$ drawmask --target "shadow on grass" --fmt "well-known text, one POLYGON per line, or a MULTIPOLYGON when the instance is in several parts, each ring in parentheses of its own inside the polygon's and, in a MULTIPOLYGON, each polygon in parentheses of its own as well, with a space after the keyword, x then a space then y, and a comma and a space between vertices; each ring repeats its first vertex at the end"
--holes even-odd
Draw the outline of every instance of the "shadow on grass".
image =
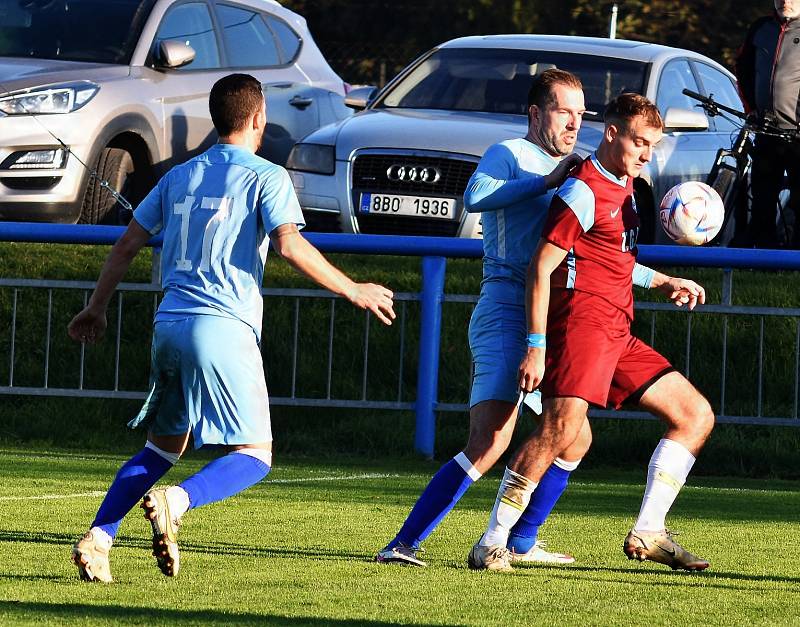
MULTIPOLYGON (((688 584, 702 581, 702 585, 724 588, 732 586, 714 583, 715 580, 728 580, 799 585, 800 577, 788 577, 752 574, 711 570, 693 573, 663 569, 610 567, 596 566, 552 566, 544 564, 525 564, 515 566, 517 571, 541 574, 548 572, 560 577, 583 577, 587 574, 598 574, 603 573, 664 578, 662 583, 648 580, 648 585, 674 585, 682 580, 688 584)), ((339 560, 355 560, 371 563, 371 556, 363 552, 351 552, 321 547, 300 546, 296 548, 254 546, 222 542, 212 543, 185 542, 181 544, 181 549, 187 553, 196 553, 216 556, 223 555, 246 557, 339 560)), ((30 542, 70 546, 76 537, 66 534, 0 530, 0 542, 30 542)), ((115 545, 150 550, 149 541, 121 537, 115 545)), ((449 563, 454 568, 464 568, 463 564, 449 563)), ((642 581, 630 581, 638 585, 642 581)), ((601 578, 596 581, 607 581, 601 578)))
MULTIPOLYGON (((515 570, 522 572, 535 572, 540 575, 546 572, 551 572, 555 575, 562 577, 570 577, 570 573, 576 573, 574 578, 602 582, 642 585, 641 577, 659 577, 662 581, 653 581, 648 578, 647 585, 665 585, 672 586, 683 583, 687 585, 697 584, 706 587, 729 589, 736 587, 732 585, 725 585, 722 580, 775 583, 795 585, 800 584, 800 578, 796 577, 774 576, 710 570, 699 572, 675 571, 663 569, 610 567, 594 566, 552 566, 544 564, 515 565, 515 570), (635 575, 638 580, 629 581, 599 577, 586 577, 587 574, 597 575, 603 573, 622 575, 635 575)), ((748 586, 740 589, 754 591, 754 587, 748 586)))
POLYGON ((388 622, 359 619, 339 619, 328 617, 271 615, 242 612, 238 613, 199 609, 169 609, 146 607, 128 607, 116 605, 98 605, 75 603, 54 604, 24 601, 0 601, 0 614, 12 620, 16 619, 28 621, 39 619, 45 622, 52 620, 64 622, 91 617, 93 621, 128 622, 151 625, 156 624, 179 625, 183 624, 232 625, 269 624, 292 625, 348 625, 381 626, 393 624, 388 622))
POLYGON ((23 575, 4 573, 0 573, 0 580, 5 579, 14 579, 27 582, 34 581, 61 582, 70 582, 75 580, 75 577, 70 577, 55 575, 37 575, 27 574, 23 575))
MULTIPOLYGON (((270 557, 275 558, 345 560, 366 560, 366 553, 349 552, 321 547, 310 547, 306 546, 294 548, 254 546, 221 542, 217 543, 198 543, 189 541, 180 543, 181 552, 206 554, 215 556, 226 555, 244 557, 270 557)), ((0 530, 0 542, 22 542, 59 545, 69 549, 77 539, 78 535, 46 532, 33 532, 14 530, 0 530)), ((141 548, 148 551, 152 548, 149 539, 137 539, 121 536, 115 540, 115 547, 141 548)))
MULTIPOLYGON (((23 542, 43 544, 51 544, 64 546, 69 548, 78 540, 79 534, 54 533, 50 532, 35 532, 16 530, 0 530, 0 543, 5 542, 23 542)), ((125 536, 120 536, 115 541, 114 546, 119 546, 151 549, 150 539, 136 539, 125 536)))

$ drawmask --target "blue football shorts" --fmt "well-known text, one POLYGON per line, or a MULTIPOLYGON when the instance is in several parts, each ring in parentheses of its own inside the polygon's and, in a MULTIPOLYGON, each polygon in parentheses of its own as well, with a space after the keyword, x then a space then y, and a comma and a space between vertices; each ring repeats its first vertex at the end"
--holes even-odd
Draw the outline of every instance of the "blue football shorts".
POLYGON ((140 412, 128 425, 132 428, 145 427, 155 435, 179 435, 191 431, 196 449, 206 444, 241 445, 272 441, 267 389, 260 350, 255 333, 251 327, 236 319, 207 315, 197 315, 180 320, 155 322, 153 335, 149 394, 140 412))
POLYGON ((471 318, 469 328, 469 341, 473 363, 473 375, 470 399, 470 408, 485 400, 496 400, 517 403, 519 399, 518 372, 519 365, 526 350, 526 332, 527 326, 524 305, 501 303, 481 295, 471 318))

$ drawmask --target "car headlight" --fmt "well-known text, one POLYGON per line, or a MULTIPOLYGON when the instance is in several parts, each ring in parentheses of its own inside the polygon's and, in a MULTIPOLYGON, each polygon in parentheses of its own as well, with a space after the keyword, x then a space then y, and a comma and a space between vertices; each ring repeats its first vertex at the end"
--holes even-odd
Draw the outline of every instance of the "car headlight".
POLYGON ((334 146, 305 143, 299 143, 294 146, 290 152, 287 161, 286 168, 320 174, 333 174, 335 170, 335 150, 334 146))
POLYGON ((11 169, 59 169, 63 167, 66 161, 68 151, 61 148, 50 148, 52 149, 17 151, 13 153, 5 160, 0 165, 0 170, 11 169))
POLYGON ((83 81, 67 84, 38 88, 0 98, 0 112, 7 115, 52 114, 70 113, 81 108, 95 96, 99 89, 99 85, 88 81, 83 81))

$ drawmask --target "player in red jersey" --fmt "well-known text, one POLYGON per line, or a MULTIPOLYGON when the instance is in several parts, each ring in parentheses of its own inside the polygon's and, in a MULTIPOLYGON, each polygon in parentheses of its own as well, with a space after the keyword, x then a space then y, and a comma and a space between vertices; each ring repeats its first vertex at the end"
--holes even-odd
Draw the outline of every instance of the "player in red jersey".
POLYGON ((475 569, 508 570, 511 566, 499 547, 505 547, 506 536, 526 506, 542 474, 558 454, 576 438, 591 406, 619 408, 623 402, 634 402, 666 423, 667 428, 650 461, 646 489, 639 516, 622 546, 629 559, 650 560, 686 570, 704 570, 710 564, 682 548, 665 528, 665 518, 714 424, 714 415, 708 402, 663 356, 629 333, 633 314, 632 282, 661 290, 677 305, 692 308, 706 299, 703 288, 692 281, 667 276, 636 264, 636 242, 639 226, 631 181, 651 158, 653 148, 662 137, 663 122, 656 106, 638 94, 623 94, 610 103, 606 112, 604 136, 596 152, 577 168, 555 195, 541 239, 528 270, 528 350, 519 368, 520 386, 528 392, 541 384, 543 411, 541 426, 519 448, 507 466, 487 530, 469 554, 469 565, 475 569))

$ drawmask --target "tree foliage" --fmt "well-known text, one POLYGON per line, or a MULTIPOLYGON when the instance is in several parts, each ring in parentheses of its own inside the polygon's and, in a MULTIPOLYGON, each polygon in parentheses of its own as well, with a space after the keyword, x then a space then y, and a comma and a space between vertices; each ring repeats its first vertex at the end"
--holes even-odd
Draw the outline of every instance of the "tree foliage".
MULTIPOLYGON (((390 76, 418 55, 439 43, 459 36, 510 33, 546 33, 604 37, 608 35, 612 2, 593 0, 441 0, 437 3, 426 0, 284 0, 285 6, 305 16, 316 41, 338 71, 337 61, 356 57, 375 67, 383 63, 390 76)), ((772 11, 771 0, 623 0, 618 3, 617 37, 686 48, 706 55, 730 67, 748 26, 754 19, 772 11)))
MULTIPOLYGON (((646 0, 626 0, 617 3, 619 8, 617 34, 619 38, 631 39, 684 48, 704 54, 730 67, 750 23, 760 16, 772 11, 772 1, 734 0, 646 0)), ((573 0, 571 13, 572 27, 570 34, 607 36, 612 3, 592 0, 573 0)))

